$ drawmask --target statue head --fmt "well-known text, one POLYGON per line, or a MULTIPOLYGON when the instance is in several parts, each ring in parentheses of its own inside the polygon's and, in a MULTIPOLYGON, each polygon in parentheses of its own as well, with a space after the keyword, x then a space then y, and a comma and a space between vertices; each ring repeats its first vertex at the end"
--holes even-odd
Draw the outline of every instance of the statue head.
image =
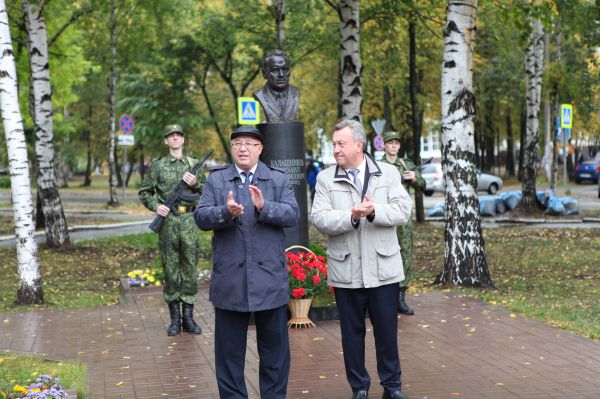
POLYGON ((267 81, 268 86, 275 91, 281 91, 286 90, 289 84, 289 79, 291 74, 290 65, 290 60, 287 54, 283 50, 277 49, 267 53, 261 65, 261 71, 263 76, 267 81))

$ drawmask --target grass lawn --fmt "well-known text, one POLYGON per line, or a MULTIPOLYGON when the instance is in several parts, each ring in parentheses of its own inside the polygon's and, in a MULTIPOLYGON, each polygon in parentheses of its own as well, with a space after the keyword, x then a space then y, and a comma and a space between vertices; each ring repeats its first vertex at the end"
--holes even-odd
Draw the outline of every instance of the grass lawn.
POLYGON ((86 366, 77 362, 59 362, 49 361, 42 358, 9 354, 0 355, 0 397, 3 397, 1 392, 12 393, 16 384, 27 387, 34 382, 39 375, 49 375, 53 378, 60 377, 59 384, 65 389, 77 389, 77 398, 83 398, 88 397, 89 389, 86 378, 86 366))
MULTIPOLYGON (((157 234, 152 233, 101 239, 76 243, 67 249, 55 251, 42 246, 39 248, 45 304, 37 308, 75 308, 113 305, 118 303, 120 278, 125 276, 130 271, 135 269, 160 268, 157 234)), ((0 263, 0 274, 5 277, 0 280, 0 312, 17 312, 27 310, 23 307, 14 306, 18 281, 15 248, 0 248, 0 258, 14 261, 0 263)), ((210 233, 201 232, 200 236, 201 248, 200 268, 210 268, 209 258, 211 249, 210 233)))
MULTIPOLYGON (((600 340, 600 235, 598 229, 544 229, 523 227, 517 228, 504 227, 484 230, 487 259, 496 290, 460 289, 465 293, 493 304, 497 304, 524 315, 596 340, 600 340)), ((415 292, 440 289, 430 284, 443 268, 443 225, 427 223, 416 226, 413 256, 414 283, 409 292, 415 292)))
MULTIPOLYGON (((514 228, 503 227, 484 230, 488 262, 496 290, 458 289, 477 298, 596 340, 600 340, 600 236, 597 229, 544 229, 524 227, 514 228)), ((159 267, 157 235, 149 233, 124 237, 103 239, 78 243, 64 251, 51 251, 44 247, 40 248, 44 293, 47 304, 42 307, 63 308, 99 306, 117 304, 119 279, 132 269, 159 267)), ((426 223, 415 227, 414 260, 414 281, 410 293, 441 289, 431 284, 443 266, 443 224, 426 223)), ((18 280, 15 261, 0 263, 0 271, 4 277, 0 282, 0 312, 12 312, 25 310, 13 305, 18 280)), ((210 268, 211 233, 201 232, 201 268, 210 268)), ((15 259, 15 250, 2 248, 0 252, 2 259, 15 259)), ((312 228, 311 232, 312 242, 324 244, 326 239, 312 228)))

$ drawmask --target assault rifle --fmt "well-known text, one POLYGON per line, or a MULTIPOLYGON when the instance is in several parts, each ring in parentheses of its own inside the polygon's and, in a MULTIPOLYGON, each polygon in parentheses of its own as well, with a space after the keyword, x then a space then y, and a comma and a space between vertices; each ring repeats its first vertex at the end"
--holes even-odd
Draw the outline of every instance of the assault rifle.
MULTIPOLYGON (((174 215, 178 216, 180 213, 178 209, 178 205, 181 200, 188 201, 197 201, 201 197, 197 194, 186 194, 182 191, 187 187, 188 187, 186 182, 182 179, 173 192, 166 200, 163 205, 167 206, 174 215)), ((196 175, 205 162, 212 156, 214 150, 211 150, 205 154, 201 161, 194 165, 190 171, 190 173, 196 175)), ((160 230, 164 221, 165 217, 157 215, 149 227, 153 232, 158 233, 160 230)))
MULTIPOLYGON (((407 171, 413 171, 415 172, 420 171, 424 168, 423 167, 431 163, 433 159, 433 157, 432 157, 425 159, 421 164, 421 165, 414 167, 416 168, 411 169, 407 169, 407 171)), ((402 179, 403 182, 406 180, 402 179)))

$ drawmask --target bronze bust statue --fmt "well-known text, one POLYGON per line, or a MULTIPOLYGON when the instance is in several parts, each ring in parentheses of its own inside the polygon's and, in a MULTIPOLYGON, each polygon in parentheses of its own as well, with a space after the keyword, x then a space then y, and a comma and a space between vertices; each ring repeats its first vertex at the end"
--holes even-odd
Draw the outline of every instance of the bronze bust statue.
POLYGON ((299 89, 288 82, 291 74, 289 56, 282 50, 274 50, 267 53, 262 63, 261 68, 262 75, 267 81, 264 87, 253 93, 253 97, 261 103, 267 122, 286 122, 295 121, 297 117, 299 96, 299 89))

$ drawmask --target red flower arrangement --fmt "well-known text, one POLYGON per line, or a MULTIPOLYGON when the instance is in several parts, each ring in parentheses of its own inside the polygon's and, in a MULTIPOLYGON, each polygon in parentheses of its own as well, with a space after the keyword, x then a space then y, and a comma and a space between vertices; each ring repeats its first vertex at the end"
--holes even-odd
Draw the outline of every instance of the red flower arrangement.
POLYGON ((291 298, 297 299, 312 298, 328 292, 327 279, 327 264, 326 259, 322 256, 317 256, 310 252, 300 252, 294 253, 290 252, 286 252, 288 276, 291 298))

